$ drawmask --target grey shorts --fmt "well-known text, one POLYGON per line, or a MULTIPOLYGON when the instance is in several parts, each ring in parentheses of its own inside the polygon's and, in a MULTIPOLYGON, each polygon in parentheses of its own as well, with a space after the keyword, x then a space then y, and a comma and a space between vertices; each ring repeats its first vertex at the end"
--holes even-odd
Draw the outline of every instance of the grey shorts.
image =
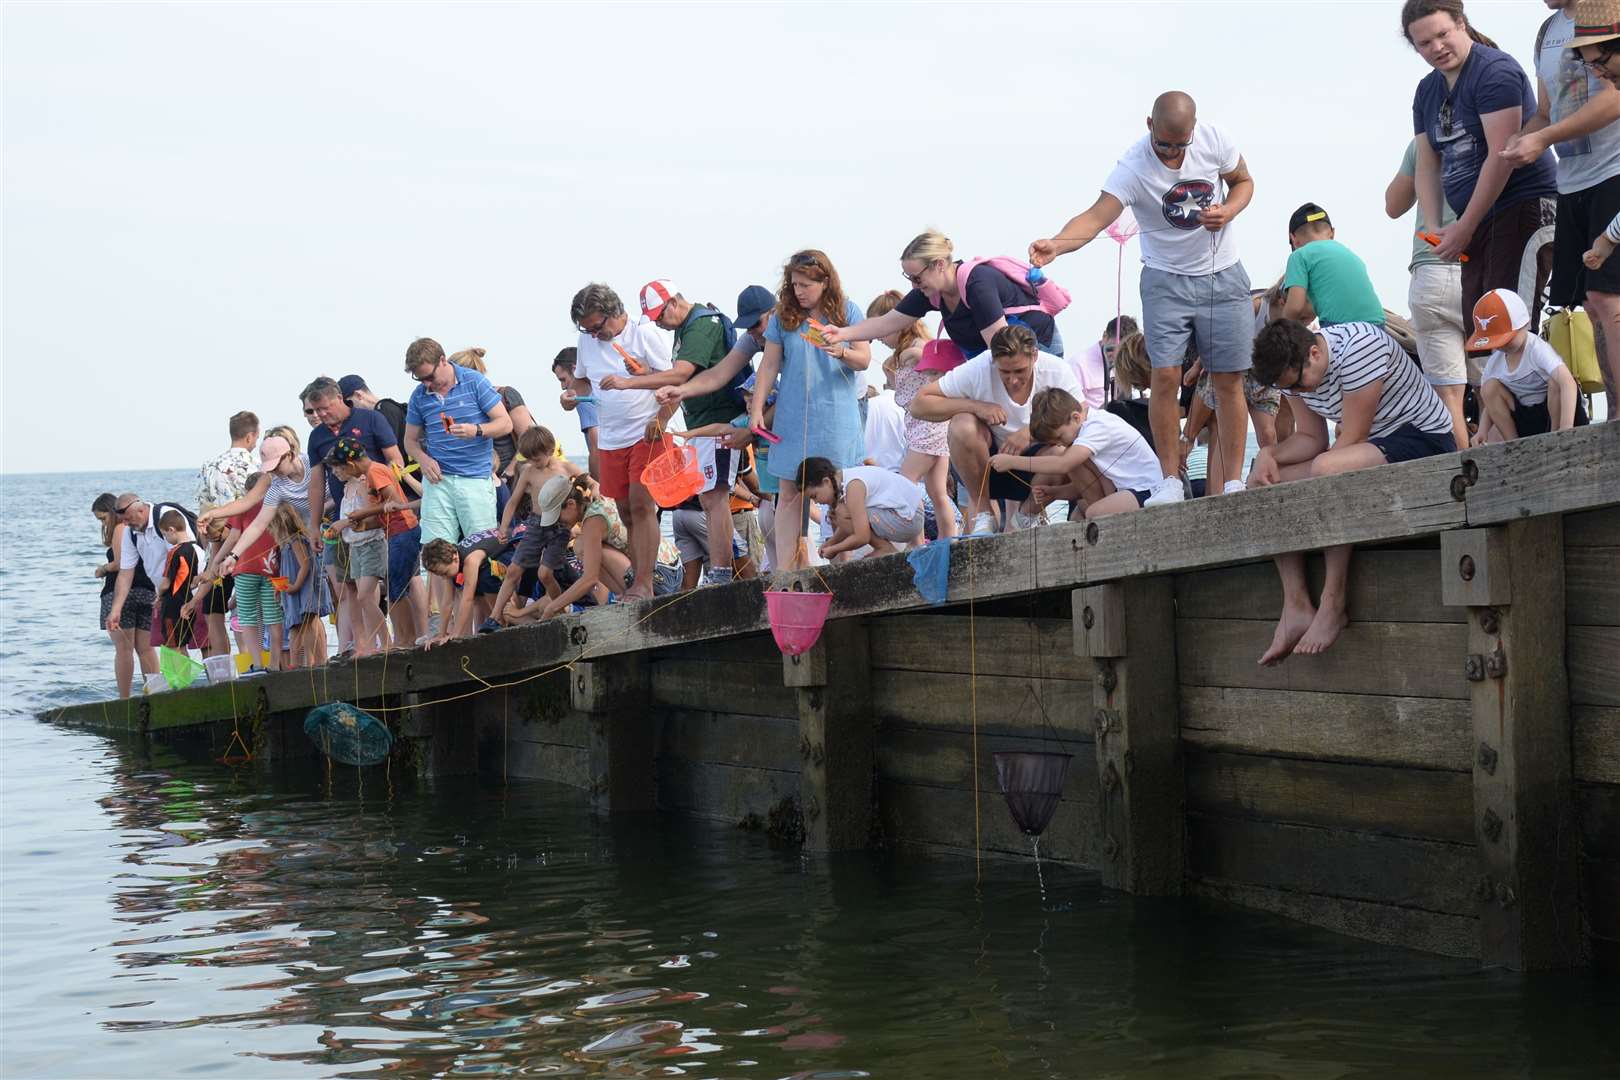
POLYGON ((381 531, 377 531, 378 540, 348 544, 348 565, 345 580, 354 581, 364 577, 376 578, 386 580, 388 576, 388 564, 389 546, 381 531))
POLYGON ((871 532, 876 536, 893 543, 909 543, 918 539, 924 527, 924 515, 919 506, 910 517, 903 517, 893 509, 868 507, 867 511, 871 532))
POLYGON ((1251 366, 1254 319, 1249 278, 1241 262, 1211 275, 1187 276, 1147 267, 1141 271, 1140 288, 1143 313, 1143 331, 1152 367, 1181 367, 1192 343, 1206 370, 1219 373, 1247 371, 1251 366))

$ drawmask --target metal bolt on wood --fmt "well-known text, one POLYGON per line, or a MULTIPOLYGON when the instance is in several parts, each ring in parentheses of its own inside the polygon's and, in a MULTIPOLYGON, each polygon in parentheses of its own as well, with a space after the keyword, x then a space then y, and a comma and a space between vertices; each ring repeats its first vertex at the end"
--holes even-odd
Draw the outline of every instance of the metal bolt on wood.
POLYGON ((1504 907, 1509 907, 1516 903, 1516 895, 1511 887, 1505 882, 1498 882, 1495 890, 1497 902, 1504 907))
POLYGON ((1501 679, 1506 675, 1507 667, 1507 662, 1504 650, 1499 644, 1484 660, 1485 676, 1494 679, 1501 679))
POLYGON ((1487 743, 1481 742, 1478 751, 1478 764, 1488 775, 1495 775, 1498 761, 1498 752, 1487 743))
POLYGON ((1087 605, 1082 608, 1082 623, 1085 629, 1089 630, 1093 628, 1095 624, 1095 615, 1091 606, 1087 605))
POLYGON ((1120 786, 1120 779, 1119 774, 1114 764, 1110 762, 1104 772, 1103 777, 1103 782, 1104 790, 1108 792, 1112 792, 1120 786))
POLYGON ((1101 686, 1105 693, 1111 693, 1117 686, 1117 677, 1112 663, 1106 659, 1097 661, 1096 672, 1096 682, 1101 686))
POLYGON ((1481 827, 1486 837, 1493 843, 1500 840, 1504 825, 1502 820, 1492 809, 1487 809, 1482 818, 1481 827))
POLYGON ((1500 613, 1494 608, 1484 608, 1479 611, 1478 618, 1480 629, 1488 635, 1496 635, 1500 629, 1500 613))
POLYGON ((1460 578, 1465 581, 1470 581, 1474 578, 1476 571, 1475 561, 1471 555, 1464 555, 1459 559, 1458 571, 1460 578))
POLYGON ((1108 733, 1112 726, 1112 715, 1109 710, 1100 708, 1094 712, 1094 725, 1099 735, 1104 735, 1108 733))
POLYGON ((1465 658, 1465 675, 1468 681, 1473 682, 1483 681, 1485 677, 1485 657, 1480 654, 1468 654, 1465 658))

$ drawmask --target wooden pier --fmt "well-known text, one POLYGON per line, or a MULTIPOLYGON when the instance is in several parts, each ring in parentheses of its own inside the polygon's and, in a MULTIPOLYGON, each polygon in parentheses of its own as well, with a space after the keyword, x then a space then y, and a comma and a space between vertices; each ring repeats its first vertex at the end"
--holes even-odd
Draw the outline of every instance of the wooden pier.
POLYGON ((1028 856, 995 785, 993 751, 1062 750, 1075 758, 1041 854, 1097 869, 1109 885, 1138 894, 1203 894, 1358 936, 1525 970, 1597 965, 1620 971, 1620 424, 1611 423, 1383 468, 953 545, 947 603, 927 607, 899 556, 821 570, 836 597, 822 642, 802 657, 786 661, 770 639, 759 581, 609 608, 420 652, 52 712, 50 720, 139 737, 197 741, 220 753, 238 726, 263 762, 315 756, 301 724, 311 705, 341 698, 377 711, 397 733, 395 769, 553 779, 588 790, 602 811, 679 811, 759 827, 816 852, 899 844, 965 854, 1028 856), (1271 554, 1354 542, 1349 626, 1329 654, 1257 667, 1281 605, 1271 554))

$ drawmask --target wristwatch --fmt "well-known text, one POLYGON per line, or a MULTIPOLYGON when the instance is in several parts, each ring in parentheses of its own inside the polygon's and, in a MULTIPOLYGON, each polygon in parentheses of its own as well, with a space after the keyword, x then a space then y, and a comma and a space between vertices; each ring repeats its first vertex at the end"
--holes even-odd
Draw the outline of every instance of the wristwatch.
POLYGON ((482 438, 483 436, 481 422, 475 426, 477 437, 482 438))

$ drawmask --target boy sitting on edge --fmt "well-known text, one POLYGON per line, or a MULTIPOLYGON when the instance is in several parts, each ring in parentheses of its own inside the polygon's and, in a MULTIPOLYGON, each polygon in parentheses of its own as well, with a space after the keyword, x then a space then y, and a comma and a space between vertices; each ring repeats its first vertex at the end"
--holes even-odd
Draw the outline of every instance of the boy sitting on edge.
MULTIPOLYGON (((1284 320, 1267 325, 1255 338, 1252 370, 1256 379, 1294 398, 1295 431, 1274 446, 1261 448, 1247 482, 1251 488, 1427 457, 1456 449, 1449 411, 1401 346, 1380 326, 1364 323, 1323 326, 1316 334, 1297 321, 1284 320), (1338 438, 1329 446, 1329 420, 1340 423, 1338 438)), ((1270 667, 1294 653, 1315 654, 1328 650, 1347 623, 1347 578, 1352 546, 1343 544, 1325 551, 1326 572, 1319 608, 1311 604, 1303 551, 1275 556, 1283 591, 1283 608, 1273 641, 1258 662, 1270 667)))
POLYGON ((1279 314, 1274 308, 1273 317, 1308 322, 1312 310, 1322 325, 1362 322, 1383 326, 1386 315, 1361 258, 1335 239, 1335 231, 1325 210, 1313 203, 1306 203, 1292 214, 1288 227, 1291 252, 1281 283, 1285 298, 1279 314))
POLYGON ((1480 391, 1482 409, 1479 426, 1471 444, 1477 446, 1586 425, 1588 421, 1575 379, 1555 349, 1544 340, 1527 332, 1531 317, 1522 299, 1511 289, 1495 289, 1482 296, 1473 310, 1474 333, 1468 342, 1469 351, 1493 350, 1485 362, 1480 391))
POLYGON ((1030 406, 1030 433, 1036 442, 1061 449, 1029 457, 998 453, 990 457, 990 467, 999 473, 1020 470, 1056 479, 1034 485, 1034 498, 1041 507, 1059 498, 1083 505, 1087 519, 1140 509, 1162 476, 1156 453, 1131 424, 1110 412, 1091 408, 1064 389, 1050 388, 1036 392, 1030 406))

